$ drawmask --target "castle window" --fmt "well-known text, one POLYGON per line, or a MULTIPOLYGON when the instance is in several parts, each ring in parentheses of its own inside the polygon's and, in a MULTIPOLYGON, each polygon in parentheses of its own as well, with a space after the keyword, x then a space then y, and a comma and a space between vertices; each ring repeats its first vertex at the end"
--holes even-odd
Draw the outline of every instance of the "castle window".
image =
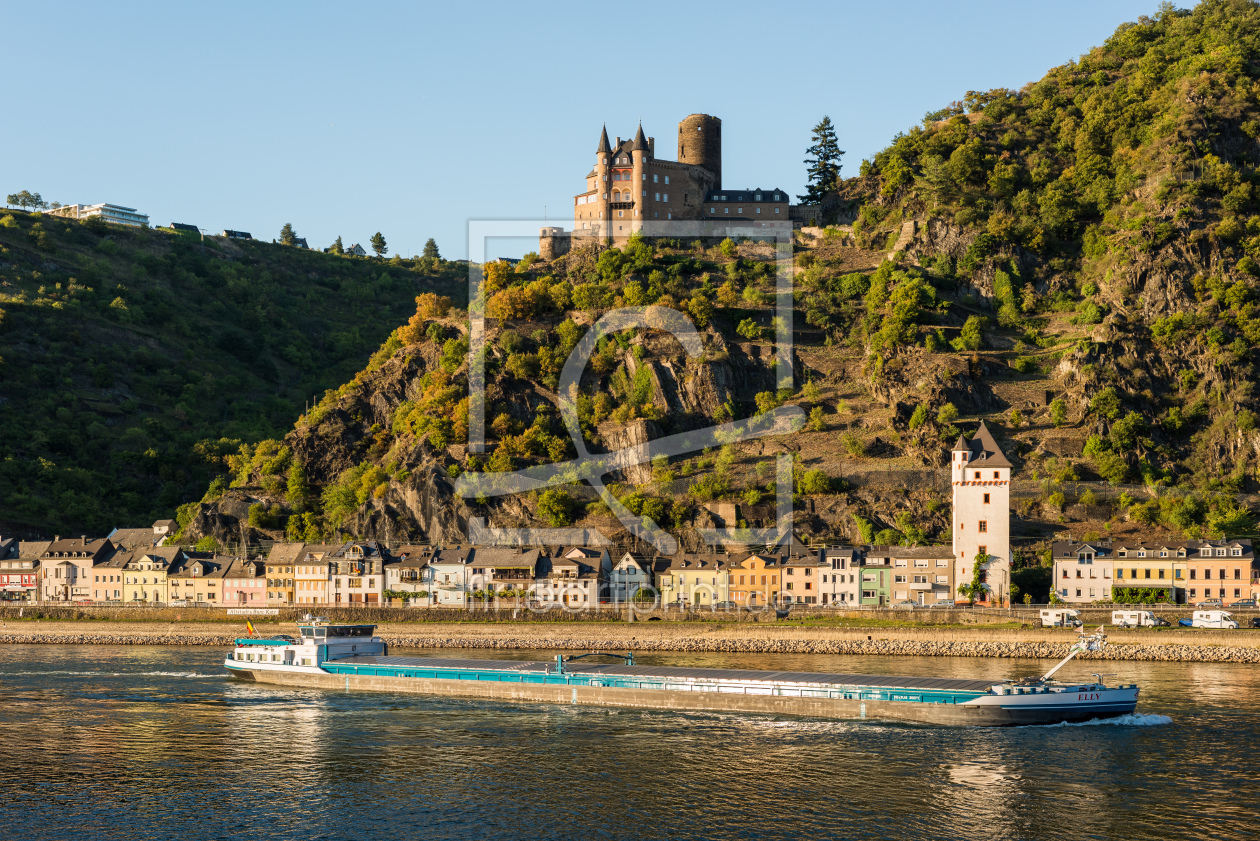
POLYGON ((660 201, 660 193, 655 193, 654 201, 660 201))
POLYGON ((710 213, 713 214, 716 212, 715 208, 710 207, 710 213))
POLYGON ((668 175, 664 175, 664 183, 668 185, 670 183, 670 179, 668 175))
POLYGON ((738 208, 737 209, 737 213, 742 214, 742 207, 738 208))
POLYGON ((755 197, 755 201, 761 201, 761 194, 756 194, 755 197))
POLYGON ((623 211, 619 210, 618 213, 618 217, 623 217, 624 213, 623 211))
POLYGON ((653 183, 657 183, 658 181, 658 175, 653 173, 652 178, 653 183))
POLYGON ((994 471, 993 476, 995 480, 1000 478, 1000 475, 999 471, 994 471))
POLYGON ((663 202, 667 203, 669 201, 668 194, 664 192, 663 197, 663 202))
POLYGON ((980 471, 975 471, 974 475, 974 479, 976 480, 980 480, 981 479, 981 475, 980 471))
POLYGON ((780 209, 776 207, 775 209, 775 213, 778 214, 780 213, 780 209))
POLYGON ((987 533, 987 521, 981 520, 978 524, 978 531, 983 533, 987 533))
POLYGON ((780 201, 780 197, 779 194, 776 193, 774 197, 775 202, 776 201, 780 201))
POLYGON ((984 495, 983 493, 983 503, 988 504, 990 503, 990 495, 989 493, 985 493, 984 495))
POLYGON ((761 210, 758 206, 755 211, 756 214, 760 214, 761 212, 761 210))
POLYGON ((642 177, 642 179, 645 183, 647 180, 647 175, 645 172, 642 177))
POLYGON ((724 213, 729 214, 729 206, 728 208, 724 208, 724 213))

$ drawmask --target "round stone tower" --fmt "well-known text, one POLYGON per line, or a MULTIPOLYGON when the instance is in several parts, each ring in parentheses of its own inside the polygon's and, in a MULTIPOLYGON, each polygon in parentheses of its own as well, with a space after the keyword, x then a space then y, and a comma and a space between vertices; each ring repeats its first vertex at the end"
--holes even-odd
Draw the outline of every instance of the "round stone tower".
POLYGON ((678 162, 697 165, 709 170, 716 178, 714 189, 721 189, 721 122, 719 118, 703 114, 692 114, 679 123, 678 150, 678 162))

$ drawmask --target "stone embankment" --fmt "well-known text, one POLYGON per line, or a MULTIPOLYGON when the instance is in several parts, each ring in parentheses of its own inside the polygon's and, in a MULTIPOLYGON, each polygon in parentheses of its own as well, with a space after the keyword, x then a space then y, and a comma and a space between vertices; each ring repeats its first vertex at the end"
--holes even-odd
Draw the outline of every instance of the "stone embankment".
MULTIPOLYGON (((383 624, 377 633, 397 648, 591 651, 632 649, 637 652, 729 653, 804 655, 923 656, 1056 659, 1065 655, 1076 634, 1060 629, 995 629, 971 627, 839 628, 832 627, 737 625, 720 627, 682 623, 566 625, 448 623, 444 624, 383 624)), ((144 623, 8 622, 0 628, 0 644, 229 646, 242 630, 208 623, 144 623)), ((1260 635, 1245 631, 1118 629, 1110 632, 1110 646, 1099 654, 1081 655, 1083 659, 1154 661, 1260 663, 1260 635)), ((261 633, 293 632, 277 623, 260 624, 261 633)))

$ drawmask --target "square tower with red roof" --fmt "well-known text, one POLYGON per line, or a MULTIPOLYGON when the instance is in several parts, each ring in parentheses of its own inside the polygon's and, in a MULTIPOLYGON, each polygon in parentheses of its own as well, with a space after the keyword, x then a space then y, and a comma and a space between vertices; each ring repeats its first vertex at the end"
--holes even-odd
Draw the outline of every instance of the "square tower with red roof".
POLYGON ((1011 555, 1010 542, 1010 488, 1012 467, 985 424, 981 425, 969 442, 961 434, 951 454, 952 516, 952 537, 956 586, 972 582, 978 554, 986 559, 980 562, 980 577, 984 592, 976 594, 976 601, 985 604, 1004 604, 1009 600, 1011 555))

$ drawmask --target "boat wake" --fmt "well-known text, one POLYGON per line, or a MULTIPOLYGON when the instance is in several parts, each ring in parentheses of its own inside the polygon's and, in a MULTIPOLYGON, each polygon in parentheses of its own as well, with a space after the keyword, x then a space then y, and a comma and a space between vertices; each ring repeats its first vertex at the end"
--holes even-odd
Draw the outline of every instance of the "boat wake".
POLYGON ((1174 723, 1173 719, 1166 715, 1147 713, 1132 713, 1116 717, 1103 719, 1094 719, 1083 722, 1061 722, 1043 726, 1048 727, 1070 727, 1093 726, 1160 726, 1174 723))
POLYGON ((127 677, 156 676, 201 679, 221 679, 229 676, 215 673, 208 674, 204 673, 167 671, 125 672, 49 670, 47 671, 29 671, 1 673, 6 676, 44 676, 49 675, 95 677, 127 677))

